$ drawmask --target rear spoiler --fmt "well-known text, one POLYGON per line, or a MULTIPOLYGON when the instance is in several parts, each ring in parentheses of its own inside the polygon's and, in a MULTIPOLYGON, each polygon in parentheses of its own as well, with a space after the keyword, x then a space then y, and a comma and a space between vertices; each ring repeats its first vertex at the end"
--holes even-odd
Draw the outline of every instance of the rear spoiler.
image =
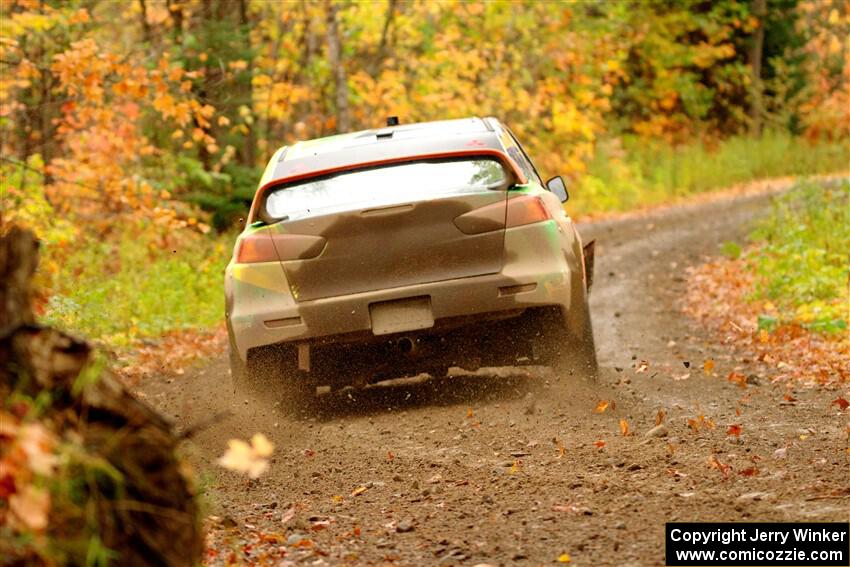
POLYGON ((593 282, 594 260, 595 240, 590 240, 583 248, 584 267, 586 282, 586 287, 589 293, 593 282))

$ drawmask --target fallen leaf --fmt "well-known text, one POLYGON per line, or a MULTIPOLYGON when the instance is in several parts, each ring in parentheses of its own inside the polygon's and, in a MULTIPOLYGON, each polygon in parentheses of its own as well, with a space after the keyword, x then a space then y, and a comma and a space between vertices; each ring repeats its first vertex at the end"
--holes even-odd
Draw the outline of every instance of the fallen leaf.
POLYGON ((474 412, 472 407, 468 408, 466 416, 468 417, 466 418, 471 418, 474 416, 474 412))
POLYGON ((393 455, 392 451, 387 451, 387 459, 388 461, 392 461, 394 458, 394 453, 393 455))
POLYGON ((646 372, 649 366, 648 362, 644 360, 642 360, 637 366, 635 372, 638 373, 642 373, 646 372))
POLYGON ((709 459, 709 466, 715 468, 721 472, 724 478, 728 478, 729 471, 732 467, 730 465, 722 463, 714 454, 709 459))
POLYGON ((655 418, 655 422, 656 426, 661 425, 664 421, 666 417, 666 411, 662 409, 659 409, 657 413, 655 418))
POLYGON ((747 388, 747 381, 746 377, 742 374, 732 371, 727 377, 727 381, 732 383, 736 383, 739 387, 743 388, 747 388))
POLYGON ((273 451, 274 445, 263 435, 258 433, 253 436, 250 445, 243 440, 233 439, 228 441, 228 448, 225 453, 218 461, 221 466, 229 470, 246 474, 251 478, 258 478, 268 469, 269 463, 267 459, 273 451))
POLYGON ((296 510, 294 506, 292 506, 283 513, 281 519, 281 524, 285 524, 289 521, 295 516, 296 510))
POLYGON ((850 407, 850 402, 842 397, 839 397, 831 403, 831 405, 833 404, 838 405, 841 411, 843 411, 850 407))
POLYGON ((715 366, 715 363, 713 359, 708 359, 704 361, 703 366, 703 370, 706 375, 710 375, 713 371, 715 366))
POLYGON ((343 502, 344 500, 343 496, 341 495, 334 495, 332 496, 332 500, 335 504, 339 504, 343 502))
POLYGON ((609 406, 609 402, 606 400, 600 400, 597 404, 595 410, 593 410, 597 413, 603 413, 607 410, 609 406))
POLYGON ((750 467, 739 472, 740 475, 745 476, 753 476, 757 475, 759 471, 756 467, 750 467))
POLYGON ((565 455, 566 451, 566 448, 564 444, 557 438, 553 438, 553 443, 555 444, 558 451, 558 457, 556 458, 561 458, 565 455))
POLYGON ((558 557, 557 561, 560 563, 565 563, 563 564, 569 563, 571 562, 571 558, 569 554, 565 553, 563 553, 558 557))
POLYGON ((351 496, 354 497, 358 496, 362 494, 367 491, 367 487, 365 486, 359 486, 352 491, 351 496))
POLYGON ((726 433, 727 436, 732 436, 739 437, 742 429, 740 425, 734 424, 729 426, 726 433))
POLYGON ((620 419, 619 421, 619 425, 621 433, 624 437, 629 435, 629 426, 628 422, 624 419, 620 419))
POLYGON ((599 441, 594 442, 594 446, 598 448, 599 449, 601 449, 605 447, 606 443, 604 440, 597 440, 599 441))
POLYGON ((790 403, 794 403, 798 401, 798 400, 791 395, 787 393, 783 396, 783 397, 785 401, 789 402, 790 403))

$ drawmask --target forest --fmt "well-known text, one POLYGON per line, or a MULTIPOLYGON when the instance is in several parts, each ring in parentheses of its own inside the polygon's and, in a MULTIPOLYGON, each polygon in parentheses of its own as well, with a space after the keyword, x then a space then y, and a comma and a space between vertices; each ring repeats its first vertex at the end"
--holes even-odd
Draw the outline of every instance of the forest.
MULTIPOLYGON (((721 239, 686 275, 681 310, 718 339, 743 347, 746 360, 813 384, 846 385, 850 377, 850 270, 847 255, 850 236, 850 3, 842 0, 3 0, 0 10, 0 237, 25 227, 37 237, 39 261, 32 285, 32 321, 89 341, 100 354, 81 371, 82 378, 108 365, 129 388, 181 377, 200 361, 216 360, 225 347, 222 275, 268 159, 279 147, 305 140, 383 126, 390 115, 404 123, 493 115, 511 127, 545 178, 562 175, 569 186, 568 215, 581 222, 625 219, 685 203, 710 203, 715 196, 788 189, 753 231, 721 239)), ((94 536, 79 547, 57 548, 40 541, 52 503, 34 479, 57 474, 58 461, 48 455, 60 443, 36 426, 25 431, 26 423, 48 404, 37 393, 1 389, 3 415, 0 494, 0 552, 49 563, 109 564, 115 556, 94 536), (7 504, 17 494, 19 509, 7 504)), ((207 552, 209 563, 252 563, 251 554, 231 541, 207 552)), ((234 467, 265 466, 272 447, 261 434, 256 455, 234 467)), ((689 432, 707 432, 715 426, 702 409, 687 420, 689 432)), ((705 354, 697 366, 705 376, 718 376, 721 356, 705 354)), ((729 361, 727 383, 747 389, 747 372, 729 361)), ((602 451, 606 441, 587 439, 591 459, 602 451)), ((628 363, 641 375, 649 365, 635 354, 628 363)), ((619 436, 629 440, 629 423, 618 415, 619 436)), ((669 261, 667 271, 681 273, 684 260, 669 261)), ((594 398, 601 419, 614 411, 594 398)), ((844 412, 847 393, 839 392, 834 406, 844 412)), ((708 467, 729 476, 717 457, 708 467)), ((796 404, 799 394, 785 390, 787 404, 796 404)), ((62 396, 80 395, 77 381, 62 396)), ((54 509, 63 502, 52 487, 54 509)), ((0 257, 0 274, 12 265, 0 257)), ((690 379, 680 368, 673 380, 690 379)), ((80 479, 70 468, 62 478, 80 479)))

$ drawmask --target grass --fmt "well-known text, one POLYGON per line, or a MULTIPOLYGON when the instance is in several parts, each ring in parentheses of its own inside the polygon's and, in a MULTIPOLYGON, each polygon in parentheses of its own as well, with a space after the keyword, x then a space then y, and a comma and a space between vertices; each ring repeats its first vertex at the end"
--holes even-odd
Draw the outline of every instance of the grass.
POLYGON ((109 240, 93 242, 73 250, 60 264, 47 305, 44 322, 101 341, 112 347, 126 346, 139 339, 154 338, 173 330, 210 328, 223 319, 223 271, 228 259, 232 234, 211 238, 198 235, 171 249, 161 247, 146 235, 146 227, 142 225, 109 240))
POLYGON ((623 211, 673 201, 688 196, 763 178, 785 176, 799 176, 846 171, 850 168, 850 144, 846 140, 834 142, 825 141, 815 144, 781 133, 769 132, 759 139, 744 137, 734 137, 721 142, 712 148, 700 143, 676 147, 641 139, 625 138, 622 142, 614 141, 599 144, 598 153, 589 165, 588 172, 578 184, 575 201, 571 205, 580 213, 607 211, 623 211))
POLYGON ((746 260, 757 276, 754 297, 775 304, 778 316, 768 312, 759 318, 760 327, 769 330, 781 323, 796 322, 812 330, 826 332, 837 332, 847 329, 850 318, 850 299, 848 295, 850 284, 850 183, 844 181, 833 184, 802 183, 776 201, 771 215, 755 230, 751 237, 759 246, 747 255, 746 260))

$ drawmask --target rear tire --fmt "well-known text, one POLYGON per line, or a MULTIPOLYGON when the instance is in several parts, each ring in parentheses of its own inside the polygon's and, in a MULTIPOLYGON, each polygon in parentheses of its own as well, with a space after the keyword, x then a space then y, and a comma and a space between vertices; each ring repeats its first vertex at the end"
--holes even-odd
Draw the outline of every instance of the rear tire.
POLYGON ((569 377, 576 377, 590 381, 595 381, 598 375, 598 364, 589 309, 586 300, 578 312, 570 313, 566 321, 558 311, 547 312, 541 319, 537 344, 542 347, 539 360, 552 368, 559 380, 569 377))
POLYGON ((268 400, 278 403, 286 412, 297 413, 315 399, 316 385, 311 378, 298 372, 290 358, 285 347, 278 345, 256 349, 249 351, 247 363, 242 361, 231 343, 230 354, 231 374, 234 392, 241 399, 250 398, 268 400))

